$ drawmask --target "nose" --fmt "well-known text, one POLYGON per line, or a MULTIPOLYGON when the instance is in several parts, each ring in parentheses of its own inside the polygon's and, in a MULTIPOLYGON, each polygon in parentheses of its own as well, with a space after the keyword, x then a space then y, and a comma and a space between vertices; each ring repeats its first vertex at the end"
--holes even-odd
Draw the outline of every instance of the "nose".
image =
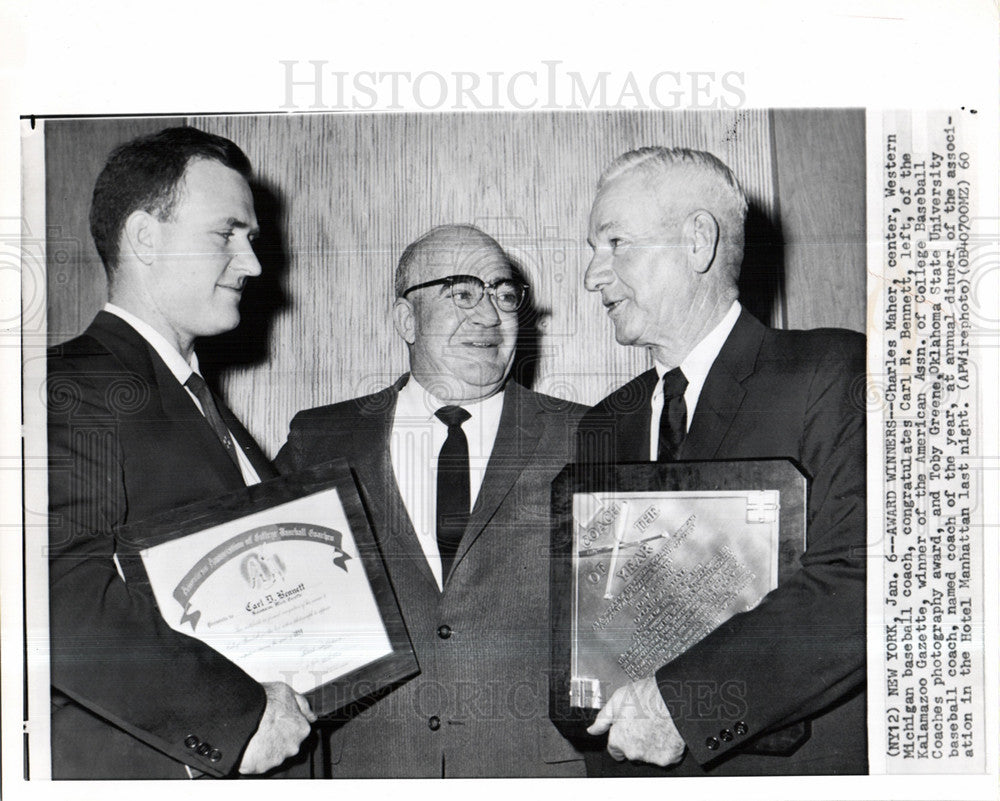
POLYGON ((593 292, 599 291, 613 280, 613 274, 610 268, 610 261, 609 254, 602 252, 602 249, 596 249, 585 272, 584 279, 584 285, 587 290, 593 292))
POLYGON ((477 305, 470 310, 470 315, 474 322, 484 326, 491 327, 499 325, 501 321, 500 312, 496 305, 496 301, 490 292, 485 292, 477 305))
POLYGON ((248 241, 242 250, 235 256, 230 264, 230 267, 239 271, 250 277, 254 277, 259 276, 262 272, 262 268, 250 243, 248 241))

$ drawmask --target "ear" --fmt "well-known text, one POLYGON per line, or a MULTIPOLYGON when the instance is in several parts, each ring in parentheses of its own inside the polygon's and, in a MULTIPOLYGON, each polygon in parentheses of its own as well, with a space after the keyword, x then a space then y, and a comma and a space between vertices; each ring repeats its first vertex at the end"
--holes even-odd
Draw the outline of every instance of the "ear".
POLYGON ((398 335, 411 346, 414 342, 416 337, 416 314, 412 303, 408 300, 401 298, 397 298, 393 305, 392 312, 394 326, 398 335))
POLYGON ((143 210, 138 210, 131 213, 124 224, 121 246, 128 252, 132 254, 144 264, 148 265, 152 264, 156 250, 160 223, 154 216, 143 210))
POLYGON ((690 263, 695 272, 704 273, 708 271, 714 262, 718 246, 720 231, 718 223, 714 216, 707 210, 700 209, 691 213, 685 221, 685 243, 688 247, 687 251, 690 263))

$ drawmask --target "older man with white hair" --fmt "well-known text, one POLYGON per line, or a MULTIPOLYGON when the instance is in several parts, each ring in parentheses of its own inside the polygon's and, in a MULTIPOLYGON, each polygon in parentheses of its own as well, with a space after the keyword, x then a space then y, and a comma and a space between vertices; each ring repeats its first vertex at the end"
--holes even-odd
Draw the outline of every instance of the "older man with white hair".
POLYGON ((609 733, 607 753, 622 765, 605 758, 591 759, 588 771, 598 775, 658 775, 856 773, 866 771, 865 638, 865 436, 863 399, 865 352, 863 335, 841 330, 785 331, 766 328, 739 305, 737 284, 743 255, 747 199, 730 169, 710 153, 652 146, 623 154, 602 175, 590 218, 589 241, 594 253, 585 275, 585 288, 600 295, 620 344, 648 348, 655 366, 598 403, 581 421, 578 458, 606 462, 788 458, 808 475, 807 546, 798 571, 750 611, 737 615, 654 674, 619 689, 599 713, 591 734, 609 733))

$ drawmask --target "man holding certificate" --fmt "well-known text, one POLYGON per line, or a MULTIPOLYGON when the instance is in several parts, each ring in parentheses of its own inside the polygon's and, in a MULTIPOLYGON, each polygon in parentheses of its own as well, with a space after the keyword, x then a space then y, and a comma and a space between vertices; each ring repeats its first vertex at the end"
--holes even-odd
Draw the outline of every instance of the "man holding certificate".
POLYGON ((613 693, 589 733, 608 734, 608 752, 620 765, 603 755, 587 767, 596 775, 653 775, 855 773, 866 771, 865 638, 865 519, 864 338, 858 334, 839 330, 779 331, 765 328, 737 303, 737 281, 743 256, 746 197, 731 171, 711 154, 680 149, 644 148, 619 157, 602 175, 590 218, 589 241, 594 253, 585 276, 586 289, 600 294, 620 344, 649 348, 656 367, 625 385, 589 411, 579 426, 578 460, 603 463, 784 458, 793 460, 809 477, 806 546, 799 569, 751 610, 733 617, 677 658, 613 693))
POLYGON ((548 719, 549 626, 548 622, 550 482, 568 460, 574 426, 583 407, 532 392, 509 378, 527 289, 498 243, 472 226, 450 225, 433 229, 404 250, 396 274, 393 318, 396 330, 408 346, 411 372, 377 394, 299 413, 276 463, 283 472, 344 456, 354 469, 421 671, 419 675, 339 716, 329 728, 329 773, 336 777, 583 776, 583 758, 548 719))
POLYGON ((273 476, 269 463, 244 428, 208 387, 198 371, 194 340, 236 328, 243 285, 262 271, 251 246, 257 230, 247 156, 231 141, 191 128, 174 128, 130 142, 114 150, 95 185, 90 218, 93 236, 108 275, 109 301, 82 336, 51 349, 48 368, 50 547, 50 624, 52 703, 52 769, 54 778, 174 778, 264 773, 297 753, 314 717, 305 699, 283 683, 260 684, 211 648, 168 627, 149 594, 123 581, 117 568, 121 529, 191 502, 208 499, 273 476))

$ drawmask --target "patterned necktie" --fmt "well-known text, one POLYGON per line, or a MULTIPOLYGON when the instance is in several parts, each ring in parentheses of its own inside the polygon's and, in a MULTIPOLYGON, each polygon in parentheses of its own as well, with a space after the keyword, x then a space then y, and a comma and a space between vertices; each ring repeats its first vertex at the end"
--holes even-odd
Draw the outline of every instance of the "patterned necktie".
POLYGON ((234 444, 227 427, 220 414, 213 395, 203 378, 197 372, 192 372, 184 385, 193 393, 200 403, 205 418, 235 464, 239 467, 239 463, 234 444))
POLYGON ((664 391, 664 404, 661 412, 657 462, 674 461, 686 434, 687 420, 687 412, 684 396, 688 383, 681 369, 677 367, 667 372, 663 377, 664 391))
POLYGON ((472 415, 460 406, 446 406, 436 410, 435 415, 448 426, 447 437, 440 451, 438 461, 436 519, 437 527, 437 542, 442 564, 442 581, 446 578, 457 550, 469 518, 470 500, 469 456, 467 438, 461 427, 472 415))

